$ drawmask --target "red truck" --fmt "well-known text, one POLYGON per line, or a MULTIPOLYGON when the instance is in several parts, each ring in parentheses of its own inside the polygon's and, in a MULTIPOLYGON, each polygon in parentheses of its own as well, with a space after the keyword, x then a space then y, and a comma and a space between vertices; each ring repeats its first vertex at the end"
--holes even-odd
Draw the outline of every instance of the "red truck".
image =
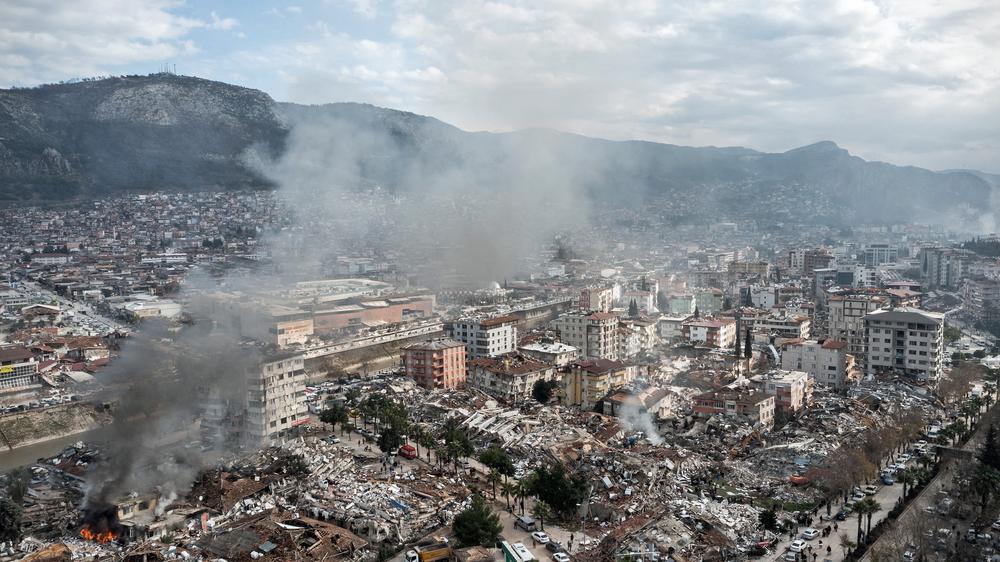
POLYGON ((417 457, 417 453, 415 447, 409 444, 404 444, 397 450, 397 455, 403 457, 407 459, 414 459, 417 457))

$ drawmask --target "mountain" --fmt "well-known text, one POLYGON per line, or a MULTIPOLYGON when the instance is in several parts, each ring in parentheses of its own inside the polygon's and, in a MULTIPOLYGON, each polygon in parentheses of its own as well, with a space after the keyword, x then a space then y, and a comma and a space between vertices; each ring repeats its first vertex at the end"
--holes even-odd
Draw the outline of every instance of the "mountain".
POLYGON ((212 81, 169 74, 154 74, 0 91, 0 199, 10 202, 61 201, 124 191, 162 189, 187 190, 256 188, 272 186, 251 162, 271 161, 303 146, 331 146, 307 164, 336 168, 336 180, 361 185, 376 184, 392 190, 421 190, 439 182, 466 182, 499 190, 511 188, 513 183, 543 180, 547 184, 572 184, 604 204, 645 205, 648 210, 683 217, 759 218, 776 221, 816 220, 847 225, 871 221, 952 220, 989 207, 995 185, 991 176, 971 171, 940 172, 862 160, 829 140, 781 153, 765 153, 738 147, 687 147, 640 141, 610 141, 541 129, 496 134, 464 131, 433 118, 361 104, 348 103, 308 106, 276 102, 263 92, 212 81))

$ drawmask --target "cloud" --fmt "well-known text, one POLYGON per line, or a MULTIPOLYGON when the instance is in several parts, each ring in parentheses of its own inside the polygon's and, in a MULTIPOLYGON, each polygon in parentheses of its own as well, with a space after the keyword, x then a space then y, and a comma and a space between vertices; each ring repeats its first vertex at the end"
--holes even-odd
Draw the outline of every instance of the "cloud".
POLYGON ((27 85, 70 78, 100 74, 116 66, 162 60, 198 51, 193 43, 185 37, 191 30, 203 26, 203 22, 174 14, 179 3, 169 0, 148 0, 141 2, 126 0, 80 0, 73 2, 54 0, 15 0, 0 3, 0 75, 7 84, 27 85))
POLYGON ((231 30, 240 24, 238 22, 235 18, 220 18, 217 13, 218 12, 213 11, 210 13, 211 21, 208 25, 209 29, 220 30, 231 30))
POLYGON ((274 93, 291 101, 315 102, 353 99, 430 114, 468 129, 504 130, 540 126, 617 139, 640 138, 683 144, 746 145, 765 150, 783 150, 822 139, 833 139, 862 156, 935 167, 979 166, 993 169, 1000 156, 1000 71, 994 62, 1000 51, 1000 8, 987 0, 956 0, 948 3, 850 0, 686 2, 541 0, 531 3, 501 0, 457 0, 453 2, 406 0, 384 7, 385 30, 367 37, 329 22, 325 33, 276 50, 307 52, 308 57, 286 60, 285 90, 274 93), (441 79, 424 80, 432 72, 441 79))

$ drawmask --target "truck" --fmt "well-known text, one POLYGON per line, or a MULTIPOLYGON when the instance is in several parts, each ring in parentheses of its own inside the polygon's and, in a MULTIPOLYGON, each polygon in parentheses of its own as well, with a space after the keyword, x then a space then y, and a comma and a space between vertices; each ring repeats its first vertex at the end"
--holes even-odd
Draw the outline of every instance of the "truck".
POLYGON ((423 546, 415 546, 413 550, 416 552, 419 562, 433 562, 450 559, 452 555, 452 550, 447 542, 435 542, 435 543, 423 546))
POLYGON ((404 444, 397 450, 397 455, 407 459, 416 459, 417 455, 415 447, 409 444, 404 444))

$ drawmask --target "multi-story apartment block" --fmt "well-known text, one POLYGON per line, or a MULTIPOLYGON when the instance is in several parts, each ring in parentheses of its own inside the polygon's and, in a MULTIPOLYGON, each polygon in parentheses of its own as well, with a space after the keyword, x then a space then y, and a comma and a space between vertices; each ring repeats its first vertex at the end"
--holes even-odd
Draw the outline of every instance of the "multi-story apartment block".
POLYGON ((563 384, 567 404, 580 406, 581 410, 594 410, 599 401, 612 391, 625 386, 632 382, 638 376, 638 367, 621 362, 605 359, 594 359, 581 361, 570 364, 569 372, 564 375, 563 384))
POLYGON ((983 322, 995 322, 1000 320, 1000 280, 982 277, 976 277, 965 280, 963 290, 964 310, 970 314, 976 319, 983 322))
POLYGON ((246 381, 247 391, 245 434, 249 443, 264 445, 280 443, 287 437, 291 429, 309 422, 308 410, 304 395, 306 378, 303 355, 270 356, 257 368, 248 372, 246 381))
POLYGON ((800 371, 808 373, 814 381, 836 388, 843 388, 848 382, 848 374, 853 368, 853 357, 847 353, 847 343, 831 339, 823 340, 795 340, 784 343, 781 354, 781 366, 783 370, 800 371))
POLYGON ((20 389, 41 383, 38 372, 38 363, 31 351, 23 347, 18 346, 0 347, 0 392, 20 389))
POLYGON ((864 317, 873 311, 889 306, 889 300, 886 296, 863 293, 832 295, 827 302, 827 337, 847 343, 847 352, 852 355, 864 365, 867 346, 864 317))
POLYGON ((425 388, 446 388, 450 389, 459 388, 465 385, 466 379, 467 346, 461 342, 445 338, 412 344, 402 349, 402 357, 405 375, 415 380, 417 384, 425 388))
POLYGON ((707 392, 693 397, 693 410, 696 416, 709 417, 714 415, 735 416, 743 417, 752 423, 758 423, 767 428, 773 427, 776 404, 775 396, 763 392, 743 389, 724 388, 707 392))
POLYGON ((958 289, 966 276, 970 263, 975 259, 975 253, 970 250, 942 247, 927 247, 921 249, 919 256, 921 272, 928 290, 940 288, 949 289, 958 289))
POLYGON ((578 349, 565 343, 553 341, 537 341, 520 346, 517 350, 524 355, 535 359, 558 367, 562 367, 579 358, 580 352, 578 349))
POLYGON ((595 287, 593 288, 586 288, 581 290, 578 305, 581 312, 611 312, 614 302, 614 292, 612 288, 606 287, 595 287))
POLYGON ((866 373, 873 374, 884 372, 901 373, 921 380, 936 381, 942 373, 944 357, 944 331, 945 323, 943 314, 925 311, 919 309, 902 307, 889 309, 877 310, 866 315, 865 320, 868 354, 866 365, 866 373))
POLYGON ((507 315, 490 318, 467 318, 455 320, 445 326, 451 338, 465 344, 466 348, 468 361, 482 357, 495 357, 499 355, 512 352, 516 349, 518 334, 517 325, 519 318, 512 315, 507 315))
POLYGON ((540 380, 551 381, 556 377, 556 367, 514 352, 493 358, 489 357, 479 358, 470 362, 467 384, 469 387, 508 401, 513 402, 530 398, 535 384, 540 380))
POLYGON ((552 322, 553 328, 557 330, 561 340, 580 350, 581 357, 585 359, 618 359, 618 344, 617 331, 619 320, 617 316, 611 313, 599 312, 590 313, 572 312, 560 316, 552 322))
POLYGON ((697 345, 716 348, 729 348, 735 344, 736 332, 736 320, 729 318, 706 318, 702 319, 691 319, 683 322, 682 329, 688 342, 697 345))
POLYGON ((897 261, 898 257, 898 248, 884 243, 882 244, 868 244, 863 248, 861 258, 864 265, 872 267, 888 263, 893 263, 897 261))
POLYGON ((767 394, 775 396, 775 406, 778 411, 790 415, 796 415, 812 402, 812 381, 807 373, 799 371, 773 370, 765 374, 755 376, 750 379, 757 385, 758 390, 767 394))

